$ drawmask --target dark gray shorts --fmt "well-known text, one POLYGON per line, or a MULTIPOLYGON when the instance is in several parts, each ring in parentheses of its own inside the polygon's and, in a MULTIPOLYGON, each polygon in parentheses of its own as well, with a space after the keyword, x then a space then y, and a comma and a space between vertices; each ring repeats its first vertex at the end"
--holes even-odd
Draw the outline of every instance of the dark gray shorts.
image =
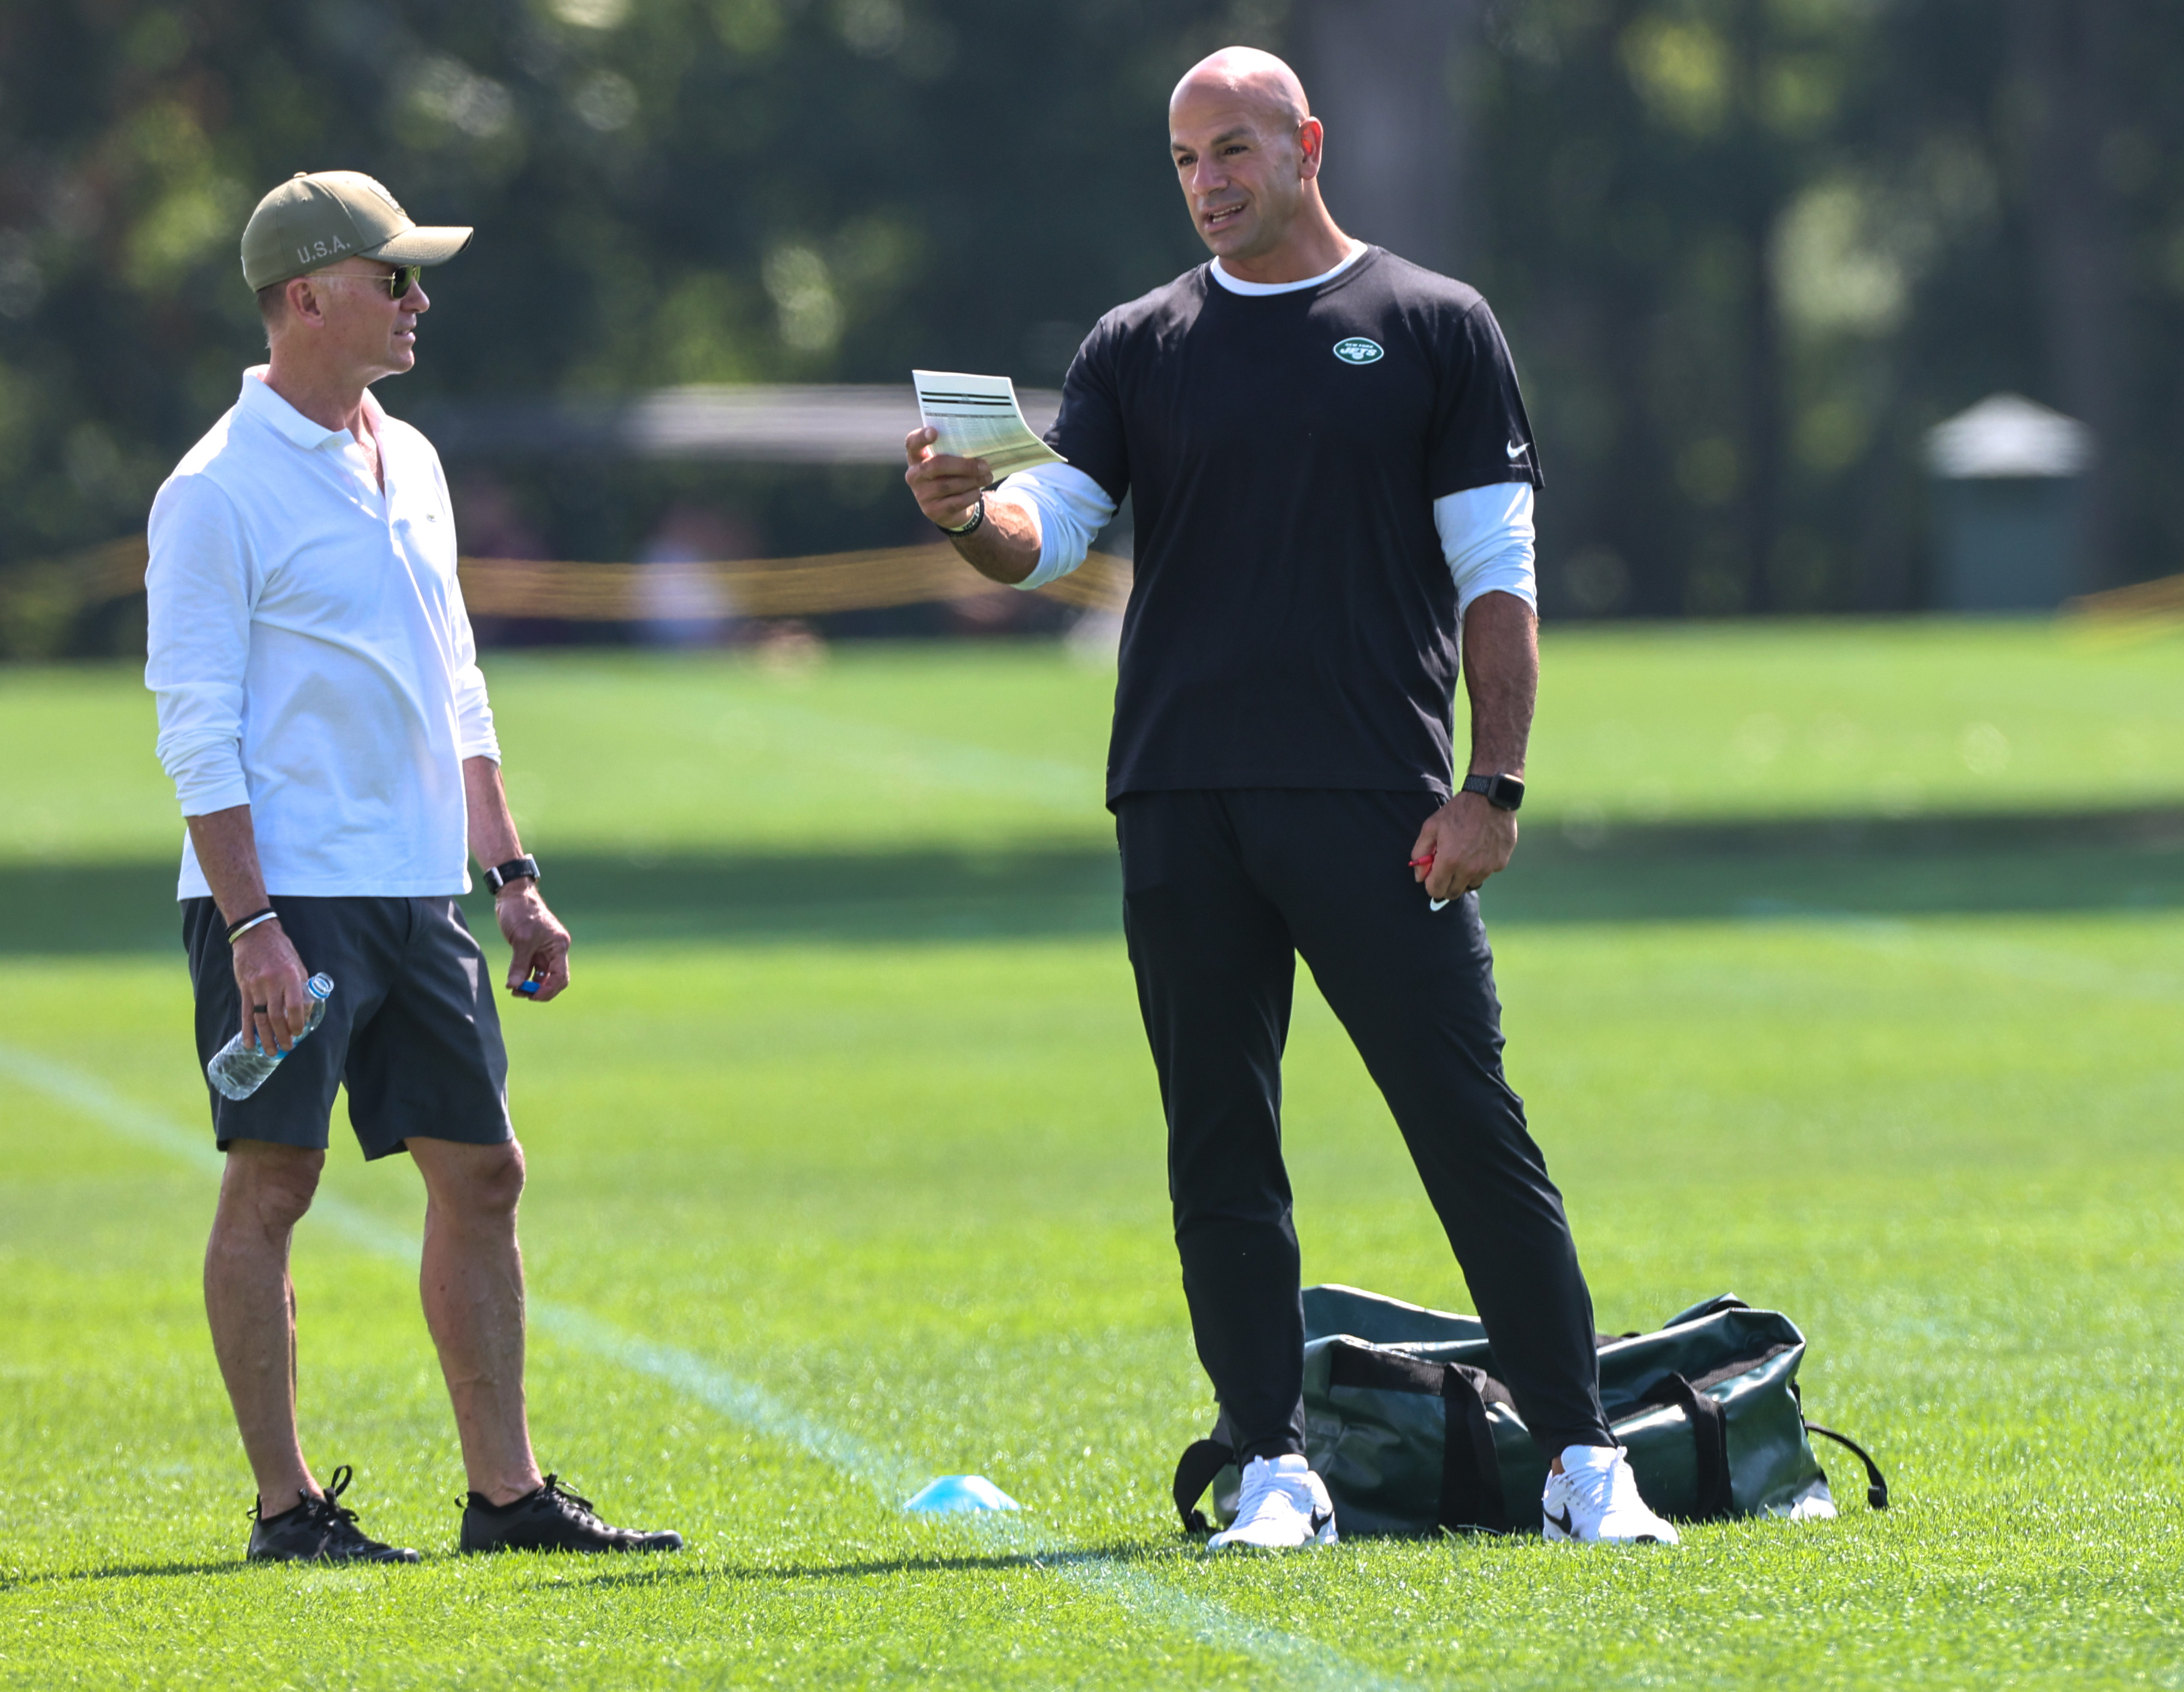
MULTIPOLYGON (((320 1025, 248 1099, 230 1101, 206 1083, 218 1145, 223 1151, 237 1138, 324 1150, 337 1087, 348 1086, 350 1120, 367 1160, 404 1151, 411 1136, 477 1144, 499 1143, 513 1137, 506 1102, 507 1061, 488 964, 454 897, 276 897, 271 900, 307 973, 324 972, 337 984, 320 1025)), ((224 922, 209 897, 182 901, 183 930, 194 990, 196 1035, 200 1069, 240 1030, 242 1008, 224 922)))

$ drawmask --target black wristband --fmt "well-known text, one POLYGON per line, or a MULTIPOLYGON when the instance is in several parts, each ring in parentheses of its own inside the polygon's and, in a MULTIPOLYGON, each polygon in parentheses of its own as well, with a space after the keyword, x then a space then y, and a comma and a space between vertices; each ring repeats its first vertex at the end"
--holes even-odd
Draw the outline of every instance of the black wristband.
POLYGON ((969 535, 983 525, 986 516, 985 496, 983 491, 978 494, 972 519, 961 528, 952 528, 935 522, 944 533, 958 538, 969 535))
POLYGON ((241 935, 268 920, 276 919, 278 914, 275 908, 268 906, 245 917, 229 925, 226 933, 227 942, 232 947, 241 935))
POLYGON ((539 879, 540 870, 535 857, 526 855, 484 870, 483 878, 490 889, 497 895, 511 880, 527 878, 535 882, 539 879))

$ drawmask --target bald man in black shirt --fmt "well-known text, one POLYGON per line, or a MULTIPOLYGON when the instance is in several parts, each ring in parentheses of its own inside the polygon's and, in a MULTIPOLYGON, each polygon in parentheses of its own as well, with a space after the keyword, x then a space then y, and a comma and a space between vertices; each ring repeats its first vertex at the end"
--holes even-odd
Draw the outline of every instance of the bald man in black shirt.
POLYGON ((1067 462, 1020 472, 990 493, 986 464, 934 453, 929 430, 909 437, 907 479, 922 510, 989 578, 1031 588, 1072 569, 1126 494, 1134 494, 1137 570, 1123 630, 1107 791, 1122 846, 1127 937, 1168 1123, 1171 1200, 1195 1337, 1244 1471, 1238 1515, 1212 1544, 1281 1549, 1333 1541, 1333 1508, 1306 1455, 1299 1254, 1280 1144, 1280 1065, 1299 952, 1386 1097, 1456 1253, 1518 1410, 1552 1463, 1541 1513, 1552 1539, 1674 1542, 1676 1531, 1645 1506, 1601 1409, 1591 1306, 1559 1197, 1502 1069, 1499 1007, 1475 890, 1511 860, 1537 674, 1531 522, 1537 455, 1505 343, 1478 293, 1344 235, 1318 193, 1323 133, 1290 67, 1265 53, 1231 47, 1194 67, 1170 100, 1171 155, 1211 262, 1101 319, 1070 368, 1050 444, 1067 462), (1452 785, 1451 699, 1460 673, 1472 703, 1468 775, 1452 785))

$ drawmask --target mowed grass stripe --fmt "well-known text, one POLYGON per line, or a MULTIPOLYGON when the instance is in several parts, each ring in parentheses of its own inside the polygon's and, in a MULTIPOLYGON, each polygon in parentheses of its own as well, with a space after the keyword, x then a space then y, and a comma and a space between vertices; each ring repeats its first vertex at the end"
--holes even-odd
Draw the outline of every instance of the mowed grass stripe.
MULTIPOLYGON (((1413 1683, 1375 1673, 1330 1647, 1235 1616, 1214 1602, 1173 1589, 1146 1570, 1112 1557, 1078 1549, 1059 1534, 1003 1517, 979 1524, 1002 1550, 1056 1573, 1151 1624, 1176 1629, 1217 1650, 1238 1653, 1256 1661, 1260 1685, 1306 1688, 1399 1689, 1413 1683)), ((935 1471, 873 1449, 700 1357, 621 1332, 581 1309, 533 1298, 528 1306, 532 1325, 573 1349, 648 1376, 769 1438, 798 1447, 872 1489, 884 1503, 895 1506, 935 1471)), ((226 1159, 181 1127, 125 1097, 89 1075, 36 1054, 0 1043, 0 1070, 142 1147, 218 1179, 226 1159)), ((416 1261, 420 1241, 335 1195, 320 1193, 311 1213, 362 1249, 407 1262, 416 1261)))
MULTIPOLYGON (((1526 822, 1585 828, 1618 822, 2104 810, 2184 805, 2184 637, 2116 648, 2047 620, 1919 620, 1605 628, 1548 626, 1543 635, 1543 690, 1530 751, 1526 822)), ((1072 662, 1052 642, 841 645, 818 668, 783 673, 738 654, 491 653, 485 660, 518 819, 541 854, 972 849, 1112 845, 1101 789, 1115 673, 1072 662)), ((181 839, 172 792, 152 757, 155 716, 136 664, 0 667, 0 863, 171 861, 181 839)), ((1459 690, 1456 740, 1467 732, 1459 690)))

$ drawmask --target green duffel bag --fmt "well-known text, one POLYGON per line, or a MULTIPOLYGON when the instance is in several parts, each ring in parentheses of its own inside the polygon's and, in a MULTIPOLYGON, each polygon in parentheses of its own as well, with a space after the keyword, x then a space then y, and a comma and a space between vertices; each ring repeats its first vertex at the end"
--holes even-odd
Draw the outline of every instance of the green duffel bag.
MULTIPOLYGON (((1341 1534, 1429 1534, 1439 1530, 1538 1531, 1549 1455, 1535 1443, 1499 1378, 1482 1325, 1474 1317, 1436 1311, 1346 1287, 1318 1286, 1303 1293, 1306 1331, 1304 1395, 1308 1460, 1328 1486, 1341 1534)), ((1870 1507, 1886 1508, 1887 1485, 1875 1461, 1851 1439, 1804 1420, 1796 1377, 1807 1342, 1790 1319, 1724 1294, 1679 1314, 1653 1333, 1599 1337, 1602 1395, 1616 1442, 1625 1448, 1642 1498, 1659 1515, 1688 1522, 1769 1514, 1805 1518, 1834 1515, 1833 1499, 1807 1435, 1816 1432, 1847 1446, 1865 1466, 1870 1507)), ((1212 1531, 1196 1503, 1211 1485, 1218 1522, 1233 1520, 1239 1477, 1224 1423, 1186 1451, 1175 1475, 1174 1500, 1188 1531, 1212 1531)))

